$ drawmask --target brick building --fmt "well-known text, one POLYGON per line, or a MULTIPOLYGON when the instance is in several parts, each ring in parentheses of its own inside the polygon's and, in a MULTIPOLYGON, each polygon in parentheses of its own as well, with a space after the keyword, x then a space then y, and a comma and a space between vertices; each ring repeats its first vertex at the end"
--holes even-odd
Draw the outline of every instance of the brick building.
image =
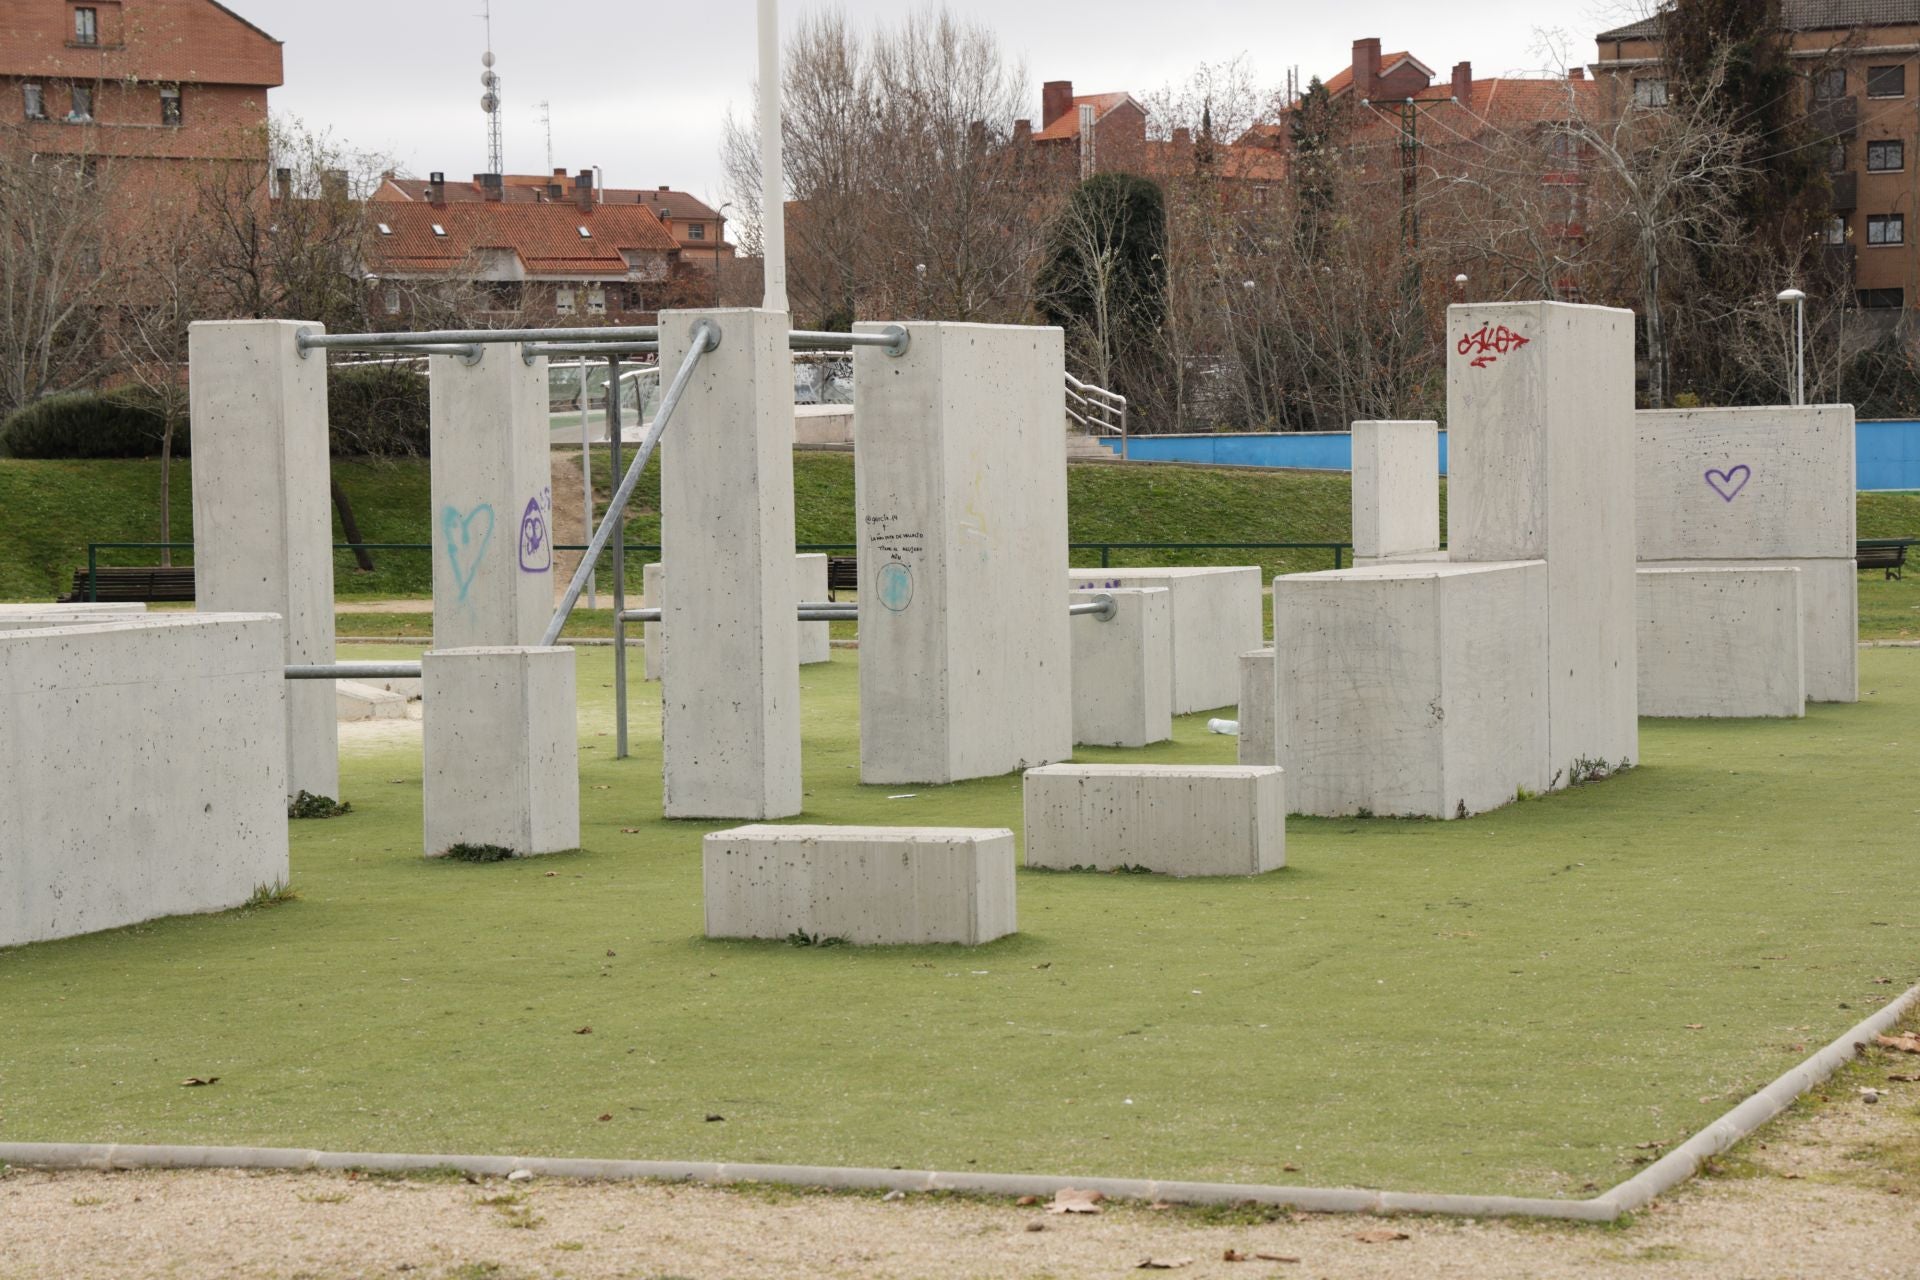
POLYGON ((551 175, 475 174, 471 181, 446 182, 441 174, 421 179, 388 174, 372 197, 376 201, 427 201, 436 192, 443 203, 476 203, 495 199, 506 204, 577 203, 584 190, 597 205, 642 205, 650 209, 683 250, 681 260, 687 267, 711 271, 736 255, 734 246, 725 240, 725 217, 691 195, 665 186, 638 188, 596 188, 593 169, 570 176, 565 169, 555 169, 551 175))
MULTIPOLYGON (((1920 144, 1920 76, 1916 76, 1916 53, 1920 53, 1920 0, 1783 0, 1782 15, 1792 60, 1805 73, 1805 107, 1814 119, 1832 187, 1831 217, 1821 234, 1861 308, 1893 315, 1920 302, 1920 253, 1916 253, 1914 166, 1906 162, 1920 144)), ((1656 16, 1598 34, 1595 73, 1613 94, 1651 107, 1664 104, 1668 92, 1662 57, 1662 16, 1656 16)))
POLYGON ((121 190, 154 198, 192 190, 206 161, 265 160, 269 90, 283 83, 281 42, 215 0, 0 0, 0 102, 23 144, 35 154, 78 155, 109 169, 121 190))

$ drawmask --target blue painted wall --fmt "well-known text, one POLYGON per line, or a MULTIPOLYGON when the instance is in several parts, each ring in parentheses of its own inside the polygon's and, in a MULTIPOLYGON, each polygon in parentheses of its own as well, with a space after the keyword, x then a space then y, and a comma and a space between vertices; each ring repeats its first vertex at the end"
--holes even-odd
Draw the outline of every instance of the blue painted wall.
MULTIPOLYGON (((1133 436, 1128 443, 1128 456, 1137 460, 1190 462, 1226 465, 1344 471, 1351 471, 1351 436, 1345 432, 1317 433, 1202 434, 1133 436)), ((1857 489, 1863 490, 1920 490, 1920 421, 1867 421, 1856 424, 1857 489)), ((1439 433, 1440 474, 1447 474, 1447 432, 1439 433)), ((1120 441, 1108 437, 1101 442, 1117 453, 1120 441)))

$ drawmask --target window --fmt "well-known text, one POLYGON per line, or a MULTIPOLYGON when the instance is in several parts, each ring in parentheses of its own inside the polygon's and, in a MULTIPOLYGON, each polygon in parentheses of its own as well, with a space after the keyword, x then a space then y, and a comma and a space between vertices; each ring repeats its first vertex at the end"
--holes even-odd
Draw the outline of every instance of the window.
POLYGON ((706 236, 706 227, 704 223, 698 222, 688 223, 687 233, 690 240, 704 240, 706 236))
POLYGON ((1870 141, 1867 148, 1867 169, 1871 172, 1898 172, 1904 168, 1903 145, 1902 140, 1870 141))
POLYGON ((73 9, 74 21, 74 43, 88 46, 97 45, 99 41, 97 8, 92 7, 77 7, 73 9))
POLYGON ((1867 93, 1870 98, 1899 98, 1905 96, 1905 64, 1883 66, 1869 66, 1867 76, 1867 93))
POLYGON ((1813 98, 1816 103, 1836 100, 1846 95, 1846 74, 1844 68, 1832 68, 1816 72, 1813 77, 1813 98))
POLYGON ((574 292, 572 288, 558 288, 555 293, 555 312, 560 315, 570 315, 574 313, 574 292))
POLYGON ((1633 86, 1634 105, 1646 108, 1665 107, 1668 103, 1668 92, 1667 81, 1663 78, 1634 79, 1633 86))
POLYGON ((1268 187, 1264 186, 1254 186, 1253 191, 1254 201, 1256 205, 1265 205, 1268 200, 1268 187))
POLYGON ((596 285, 587 290, 587 310, 590 314, 601 315, 606 314, 606 295, 604 287, 596 285))
POLYGON ((183 122, 182 91, 177 87, 164 87, 159 91, 160 121, 163 126, 180 126, 183 122))
POLYGON ((1867 240, 1869 245, 1901 245, 1904 241, 1904 214, 1886 214, 1884 215, 1869 215, 1867 220, 1868 232, 1867 240))
POLYGON ((590 239, 592 234, 589 228, 583 225, 581 225, 576 228, 581 239, 590 239))
POLYGON ((435 223, 431 225, 432 232, 436 237, 445 238, 448 234, 442 224, 435 223))
POLYGON ((90 122, 93 117, 93 90, 89 87, 73 86, 71 90, 71 108, 68 118, 69 122, 90 122))
POLYGON ((621 309, 627 312, 639 312, 647 310, 644 293, 640 285, 630 284, 620 286, 621 309))
POLYGON ((389 224, 382 222, 376 223, 379 234, 383 236, 388 236, 392 235, 392 230, 389 224))
POLYGON ((1844 245, 1847 237, 1846 221, 1843 216, 1836 215, 1829 218, 1822 230, 1822 240, 1825 244, 1835 246, 1844 245))
POLYGON ((401 309, 401 297, 399 287, 393 284, 388 284, 384 293, 384 305, 386 313, 390 315, 398 315, 401 309))
POLYGON ((1856 292, 1858 304, 1862 309, 1897 309, 1904 306, 1903 288, 1894 288, 1863 289, 1856 292))
POLYGON ((41 85, 33 83, 23 84, 23 95, 24 117, 29 120, 46 120, 44 90, 41 85))

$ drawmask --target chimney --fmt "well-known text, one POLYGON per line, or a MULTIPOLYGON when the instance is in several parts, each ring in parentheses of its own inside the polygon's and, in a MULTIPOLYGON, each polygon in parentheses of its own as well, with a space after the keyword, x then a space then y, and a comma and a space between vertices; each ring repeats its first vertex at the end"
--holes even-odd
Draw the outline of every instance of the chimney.
POLYGON ((1051 81, 1043 84, 1043 107, 1041 125, 1043 130, 1071 111, 1073 104, 1073 86, 1071 81, 1051 81))
POLYGON ((1367 38, 1353 41, 1351 70, 1353 94, 1358 100, 1370 100, 1373 95, 1375 78, 1379 70, 1381 48, 1379 38, 1367 38))
POLYGON ((440 171, 431 172, 425 195, 427 202, 437 206, 445 203, 445 173, 440 171))
POLYGON ((1584 81, 1586 77, 1585 67, 1575 67, 1569 70, 1569 79, 1577 81, 1584 81))
POLYGON ((583 212, 592 210, 594 191, 594 175, 592 169, 583 169, 577 174, 574 184, 575 201, 583 212))
POLYGON ((274 175, 275 198, 281 201, 288 201, 291 197, 292 170, 287 167, 275 168, 274 175))
POLYGON ((553 171, 552 176, 556 178, 563 179, 567 177, 567 170, 563 167, 556 167, 553 171))
POLYGON ((1013 125, 1013 142, 1017 145, 1025 144, 1031 142, 1032 127, 1031 119, 1016 119, 1013 125))
POLYGON ((968 144, 970 153, 977 155, 986 152, 989 137, 986 123, 980 119, 969 123, 968 130, 968 144))
POLYGON ((1472 70, 1470 61, 1463 61, 1456 64, 1452 71, 1452 97, 1462 105, 1470 105, 1472 100, 1472 70))
POLYGON ((1192 140, 1190 128, 1182 126, 1174 128, 1173 135, 1173 144, 1178 148, 1190 148, 1192 140))
POLYGON ((502 175, 494 173, 475 174, 475 183, 481 188, 484 200, 488 202, 500 202, 504 198, 502 175))
POLYGON ((326 169, 322 175, 322 197, 329 202, 343 203, 349 199, 349 180, 347 171, 343 169, 326 169))

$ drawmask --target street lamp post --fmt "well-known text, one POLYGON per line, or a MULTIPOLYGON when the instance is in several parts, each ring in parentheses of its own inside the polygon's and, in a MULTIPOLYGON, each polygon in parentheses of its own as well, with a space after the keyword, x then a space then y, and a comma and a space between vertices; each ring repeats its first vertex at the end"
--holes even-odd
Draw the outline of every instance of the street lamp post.
POLYGON ((1805 404, 1804 308, 1806 294, 1798 288, 1788 288, 1777 294, 1777 301, 1782 304, 1792 304, 1795 312, 1795 395, 1793 403, 1797 406, 1805 404))

